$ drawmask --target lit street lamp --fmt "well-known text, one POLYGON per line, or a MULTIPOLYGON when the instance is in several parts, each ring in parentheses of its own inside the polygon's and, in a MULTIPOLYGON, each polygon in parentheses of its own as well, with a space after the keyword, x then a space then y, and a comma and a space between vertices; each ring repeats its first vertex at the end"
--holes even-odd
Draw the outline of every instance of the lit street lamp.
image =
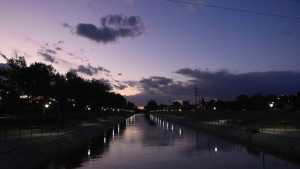
POLYGON ((214 105, 213 110, 216 111, 217 109, 216 105, 215 107, 214 105))
POLYGON ((276 103, 272 102, 270 104, 269 102, 269 107, 272 108, 274 108, 275 104, 276 103))
POLYGON ((49 104, 45 104, 44 106, 47 110, 50 106, 49 104))

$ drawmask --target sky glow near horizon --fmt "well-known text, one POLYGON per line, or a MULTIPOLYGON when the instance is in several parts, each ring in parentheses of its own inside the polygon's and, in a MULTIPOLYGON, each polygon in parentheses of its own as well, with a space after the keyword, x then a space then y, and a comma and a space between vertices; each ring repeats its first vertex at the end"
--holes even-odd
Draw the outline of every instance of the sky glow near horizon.
MULTIPOLYGON (((155 0, 151 1, 143 0, 37 0, 0 0, 0 18, 1 22, 0 35, 1 39, 0 52, 12 57, 14 51, 24 55, 29 63, 39 61, 53 65, 58 71, 64 73, 71 69, 76 69, 80 65, 105 68, 111 72, 108 74, 101 71, 91 76, 81 74, 87 78, 107 79, 115 83, 125 83, 130 82, 135 83, 118 92, 124 95, 147 95, 147 99, 160 95, 162 102, 177 99, 184 99, 193 95, 189 87, 185 93, 171 94, 170 85, 183 88, 189 84, 178 84, 197 78, 197 85, 203 86, 203 91, 209 90, 204 87, 213 84, 201 82, 209 75, 223 80, 228 75, 242 75, 254 72, 300 72, 300 19, 282 18, 267 16, 260 16, 205 7, 173 3, 166 0, 155 0), (141 18, 145 28, 141 35, 129 37, 120 37, 115 41, 104 43, 95 41, 77 34, 75 30, 77 25, 81 23, 88 24, 93 24, 100 28, 100 19, 109 15, 136 16, 141 18), (47 49, 53 50, 59 48, 54 55, 55 62, 48 62, 39 54, 47 49), (150 79, 154 82, 166 82, 162 84, 149 85, 149 80, 146 86, 142 79, 150 79), (174 73, 183 68, 188 68, 195 71, 186 73, 188 72, 174 73), (153 76, 168 78, 174 80, 167 83, 164 79, 150 78, 153 76), (217 76, 216 73, 226 70, 225 76, 217 76), (203 74, 195 70, 201 70, 203 74), (149 87, 145 92, 145 86, 149 87)), ((208 3, 229 7, 300 17, 300 2, 296 1, 279 0, 253 1, 229 0, 225 2, 220 0, 207 0, 208 3)), ((202 96, 210 98, 224 96, 204 91, 202 96)), ((289 93, 296 89, 287 85, 287 89, 277 90, 289 93)), ((145 103, 139 97, 132 100, 140 104, 145 103)), ((249 88, 238 91, 251 93, 249 88)), ((212 78, 207 78, 207 81, 216 82, 212 78)), ((224 97, 228 96, 225 92, 224 97)))

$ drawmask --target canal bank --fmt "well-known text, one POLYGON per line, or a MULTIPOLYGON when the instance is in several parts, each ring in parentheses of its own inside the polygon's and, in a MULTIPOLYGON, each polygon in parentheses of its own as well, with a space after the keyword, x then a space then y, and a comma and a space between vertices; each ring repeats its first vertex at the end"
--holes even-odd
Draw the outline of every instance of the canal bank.
POLYGON ((56 159, 62 158, 85 147, 90 143, 92 139, 99 137, 103 137, 107 131, 111 130, 120 123, 124 122, 127 117, 118 118, 118 117, 96 123, 83 123, 82 125, 78 126, 72 130, 60 135, 55 135, 43 136, 35 138, 29 138, 23 141, 18 147, 13 149, 9 149, 5 152, 1 152, 0 157, 1 165, 1 169, 36 169, 56 159))
POLYGON ((216 135, 225 138, 235 141, 247 146, 256 147, 260 148, 275 155, 279 157, 288 159, 299 162, 300 158, 300 139, 296 138, 274 135, 273 134, 261 133, 254 130, 247 130, 239 128, 222 126, 218 125, 214 125, 189 119, 176 116, 163 115, 159 115, 162 119, 174 122, 179 124, 188 126, 196 130, 202 131, 216 135))

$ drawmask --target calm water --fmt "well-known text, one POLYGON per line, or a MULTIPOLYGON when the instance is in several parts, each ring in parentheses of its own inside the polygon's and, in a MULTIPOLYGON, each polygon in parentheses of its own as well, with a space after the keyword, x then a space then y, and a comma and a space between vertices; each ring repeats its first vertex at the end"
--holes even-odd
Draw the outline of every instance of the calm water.
POLYGON ((126 124, 120 124, 100 138, 93 141, 90 145, 60 161, 53 163, 46 168, 51 169, 118 169, 200 169, 258 169, 262 168, 271 169, 293 169, 300 168, 300 166, 278 158, 266 153, 258 151, 233 143, 224 140, 204 133, 199 132, 177 125, 165 121, 163 122, 156 119, 148 119, 141 115, 135 115, 126 121, 126 124))

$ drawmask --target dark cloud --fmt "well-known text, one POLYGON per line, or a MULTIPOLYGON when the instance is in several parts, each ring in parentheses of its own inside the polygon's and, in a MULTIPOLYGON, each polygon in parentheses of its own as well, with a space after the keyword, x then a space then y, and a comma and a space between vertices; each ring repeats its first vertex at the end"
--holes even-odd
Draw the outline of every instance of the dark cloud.
POLYGON ((81 23, 77 25, 76 29, 76 33, 81 36, 85 37, 94 41, 104 43, 113 42, 120 38, 129 37, 134 37, 138 36, 142 34, 144 30, 144 25, 140 17, 136 16, 129 16, 129 17, 121 15, 108 15, 108 16, 101 18, 101 26, 99 27, 93 24, 85 23, 81 23))
POLYGON ((231 98, 235 97, 240 94, 253 94, 257 93, 268 94, 289 94, 297 92, 300 88, 300 72, 284 71, 253 72, 248 73, 234 74, 227 71, 220 71, 214 72, 198 70, 194 70, 188 68, 182 69, 175 72, 184 76, 192 78, 189 82, 194 85, 197 85, 201 93, 206 96, 215 97, 231 98))
POLYGON ((232 99, 241 94, 245 94, 252 95, 257 93, 266 94, 293 94, 300 91, 300 72, 284 71, 253 72, 236 74, 225 71, 227 70, 213 72, 211 71, 201 71, 203 70, 185 68, 174 72, 190 79, 186 81, 176 81, 170 78, 162 77, 153 77, 142 79, 141 81, 131 84, 142 89, 142 93, 128 98, 131 100, 140 102, 151 99, 156 99, 162 103, 166 103, 175 99, 192 99, 194 94, 194 89, 196 85, 200 95, 204 97, 209 98, 232 99))
POLYGON ((38 55, 40 55, 41 56, 43 60, 51 63, 58 63, 58 59, 59 60, 56 56, 58 50, 56 50, 56 48, 51 49, 53 48, 51 47, 50 47, 49 43, 44 44, 46 45, 41 46, 38 52, 37 51, 38 55))
POLYGON ((55 50, 57 51, 61 51, 64 50, 60 47, 56 47, 55 50))
POLYGON ((58 60, 57 62, 56 57, 46 52, 38 52, 39 55, 42 56, 43 60, 44 60, 51 63, 58 63, 58 60))
POLYGON ((172 87, 172 88, 177 86, 181 84, 178 82, 176 82, 172 79, 164 77, 154 76, 153 77, 147 78, 145 78, 140 81, 140 85, 141 85, 145 93, 155 95, 167 95, 170 90, 169 86, 170 87, 172 87))
POLYGON ((88 76, 92 76, 102 72, 105 73, 110 73, 110 71, 104 68, 99 66, 97 67, 91 66, 93 65, 87 64, 89 65, 79 65, 78 68, 75 69, 71 69, 70 71, 78 73, 82 73, 88 75, 88 76))
POLYGON ((50 54, 56 54, 56 51, 51 49, 45 49, 45 53, 46 52, 50 54))
POLYGON ((72 26, 68 23, 65 22, 61 24, 63 27, 68 28, 72 28, 72 26))

